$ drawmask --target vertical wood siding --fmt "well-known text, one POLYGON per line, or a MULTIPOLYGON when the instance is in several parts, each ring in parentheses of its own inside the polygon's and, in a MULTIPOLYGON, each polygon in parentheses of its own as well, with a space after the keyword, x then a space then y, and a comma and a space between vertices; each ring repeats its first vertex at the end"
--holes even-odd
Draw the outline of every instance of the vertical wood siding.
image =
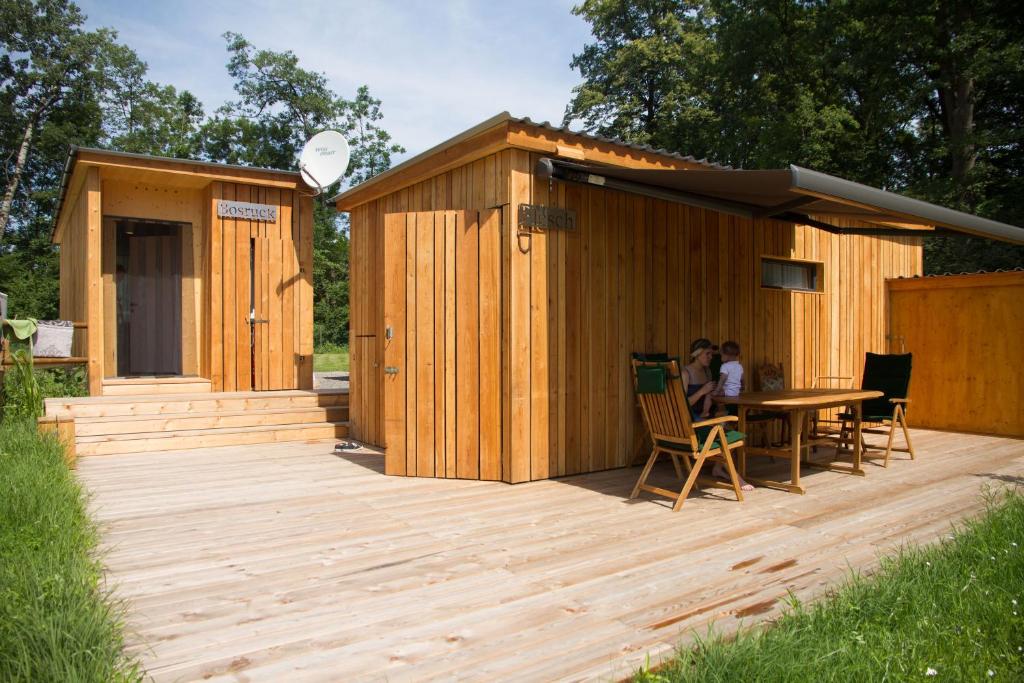
POLYGON ((202 355, 202 369, 210 379, 214 391, 266 390, 312 388, 312 203, 310 199, 292 191, 233 183, 214 182, 206 193, 204 220, 204 250, 208 256, 205 275, 209 284, 209 299, 203 312, 205 327, 210 330, 210 339, 202 355), (216 214, 216 203, 219 198, 278 206, 278 219, 274 222, 219 218, 216 214), (255 302, 255 319, 268 321, 250 326, 250 306, 255 302))
MULTIPOLYGON (((619 192, 541 181, 531 174, 538 155, 512 149, 456 169, 356 208, 352 213, 352 420, 356 438, 384 446, 383 364, 383 292, 391 278, 384 266, 384 248, 392 248, 384 224, 407 212, 503 207, 497 255, 477 262, 477 277, 500 279, 500 384, 495 412, 500 417, 501 479, 516 482, 625 466, 637 447, 643 431, 631 388, 628 359, 632 351, 663 351, 686 357, 690 341, 697 337, 739 341, 749 377, 763 362, 783 363, 788 386, 810 386, 818 375, 849 375, 858 383, 864 352, 886 350, 885 279, 921 273, 920 239, 838 236, 813 228, 768 220, 750 221, 710 211, 619 192), (760 288, 760 264, 762 255, 824 262, 823 292, 814 294, 760 288), (517 235, 515 212, 521 202, 576 210, 579 228, 575 233, 551 231, 517 235)), ((433 260, 436 279, 439 254, 436 239, 429 252, 415 251, 404 272, 433 260)), ((420 420, 418 401, 406 402, 407 419, 420 420)), ((419 342, 421 330, 408 328, 404 344, 419 342)), ((436 317, 429 338, 437 343, 436 317)), ((444 330, 460 335, 457 324, 444 330)), ((435 473, 439 455, 432 453, 435 473)))
POLYGON ((1008 436, 1024 437, 1024 383, 1020 371, 1024 364, 1024 305, 1024 272, 1009 272, 889 281, 891 352, 913 352, 913 367, 909 398, 908 419, 910 426, 1008 436))
POLYGON ((396 370, 382 375, 387 474, 493 480, 502 479, 500 399, 500 285, 497 268, 486 268, 498 260, 500 209, 482 212, 448 211, 390 214, 385 217, 385 267, 389 275, 384 284, 384 327, 393 329, 393 338, 384 341, 384 366, 396 370))
MULTIPOLYGON (((384 442, 383 368, 385 364, 384 357, 385 216, 389 214, 420 211, 482 210, 508 203, 509 152, 501 152, 358 207, 351 212, 350 275, 350 394, 351 435, 361 441, 382 446, 384 442)), ((482 278, 498 277, 505 252, 500 240, 507 233, 506 218, 502 214, 502 224, 489 229, 490 239, 477 243, 478 257, 491 266, 478 272, 482 278)), ((446 277, 456 276, 455 243, 446 240, 443 251, 446 277)), ((451 358, 446 367, 454 368, 454 338, 457 330, 453 324, 443 326, 446 352, 451 358)), ((441 245, 436 243, 430 247, 440 264, 442 256, 441 245)), ((455 449, 455 435, 445 435, 446 449, 455 449)), ((491 329, 498 329, 497 321, 480 318, 491 329)), ((488 403, 486 410, 498 410, 488 403)), ((504 403, 496 398, 499 408, 504 403)))
POLYGON ((87 171, 85 179, 77 196, 73 198, 61 246, 59 286, 60 292, 60 315, 62 319, 87 323, 87 329, 74 332, 72 355, 88 357, 87 372, 90 395, 100 395, 102 390, 104 350, 103 287, 101 268, 102 245, 101 188, 98 169, 92 168, 87 171))

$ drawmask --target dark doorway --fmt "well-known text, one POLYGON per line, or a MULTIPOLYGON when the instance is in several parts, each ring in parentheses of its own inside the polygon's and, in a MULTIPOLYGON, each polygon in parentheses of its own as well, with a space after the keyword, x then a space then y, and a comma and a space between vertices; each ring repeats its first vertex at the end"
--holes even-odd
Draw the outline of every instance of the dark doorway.
POLYGON ((117 363, 119 376, 180 375, 182 371, 181 342, 181 228, 179 224, 117 220, 116 286, 117 290, 117 363))

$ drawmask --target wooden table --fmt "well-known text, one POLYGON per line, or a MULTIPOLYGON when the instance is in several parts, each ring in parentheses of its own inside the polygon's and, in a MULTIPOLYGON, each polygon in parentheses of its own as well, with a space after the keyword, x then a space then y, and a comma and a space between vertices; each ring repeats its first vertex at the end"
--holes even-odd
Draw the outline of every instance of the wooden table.
POLYGON ((834 437, 815 439, 805 437, 803 432, 808 423, 808 414, 821 409, 845 406, 854 415, 853 458, 852 465, 847 466, 830 463, 806 463, 810 466, 864 476, 865 472, 861 468, 861 401, 884 396, 880 391, 826 389, 797 389, 767 392, 754 392, 744 393, 737 397, 715 397, 717 402, 738 406, 739 431, 746 433, 747 414, 751 411, 787 413, 790 426, 790 442, 789 446, 764 448, 745 445, 742 450, 739 464, 741 473, 750 483, 802 494, 806 492, 800 481, 801 450, 826 443, 835 443, 834 437), (746 477, 746 455, 789 457, 791 464, 791 478, 790 483, 746 477))

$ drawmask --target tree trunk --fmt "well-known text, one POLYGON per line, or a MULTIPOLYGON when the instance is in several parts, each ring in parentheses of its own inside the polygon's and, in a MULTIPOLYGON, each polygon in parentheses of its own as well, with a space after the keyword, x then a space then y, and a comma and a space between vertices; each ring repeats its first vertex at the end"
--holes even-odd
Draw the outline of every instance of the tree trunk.
POLYGON ((30 118, 26 127, 17 156, 13 173, 9 178, 0 209, 0 247, 3 244, 7 226, 9 222, 14 196, 27 160, 29 150, 34 133, 35 125, 35 118, 30 118))
POLYGON ((977 152, 973 138, 975 95, 974 79, 952 69, 945 76, 949 85, 941 94, 948 104, 945 108, 949 123, 951 166, 952 176, 958 187, 962 200, 967 200, 966 192, 970 174, 976 164, 977 152))

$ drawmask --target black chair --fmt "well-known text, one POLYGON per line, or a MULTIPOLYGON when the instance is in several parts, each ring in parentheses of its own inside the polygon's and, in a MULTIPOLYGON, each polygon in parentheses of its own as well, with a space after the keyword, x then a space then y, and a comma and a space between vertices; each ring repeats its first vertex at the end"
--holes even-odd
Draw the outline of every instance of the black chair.
MULTIPOLYGON (((866 356, 861 389, 880 391, 884 395, 880 398, 865 400, 861 405, 862 422, 872 426, 866 429, 862 428, 862 434, 883 434, 889 436, 884 450, 884 467, 888 467, 890 455, 893 451, 909 453, 912 460, 915 456, 906 420, 906 407, 909 402, 908 394, 912 365, 912 354, 876 354, 868 352, 866 356), (899 448, 892 446, 896 427, 902 428, 906 446, 899 448)), ((854 414, 842 411, 838 416, 841 422, 839 441, 840 449, 851 447, 854 436, 853 427, 854 414)), ((862 438, 862 456, 867 458, 869 449, 881 451, 883 447, 867 444, 862 438)))

